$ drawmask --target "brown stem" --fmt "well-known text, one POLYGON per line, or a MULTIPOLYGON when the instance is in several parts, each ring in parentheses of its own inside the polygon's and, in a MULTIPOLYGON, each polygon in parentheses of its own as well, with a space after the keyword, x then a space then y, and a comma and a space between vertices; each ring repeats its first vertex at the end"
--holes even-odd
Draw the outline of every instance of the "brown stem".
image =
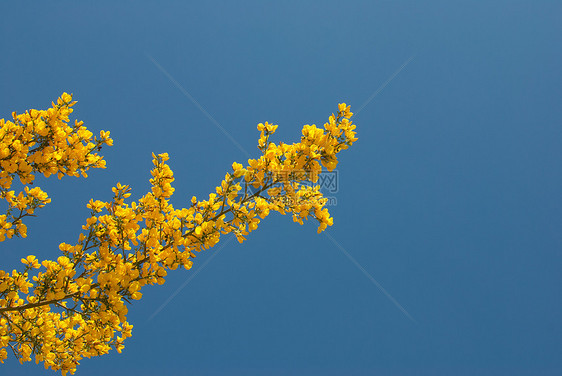
POLYGON ((60 299, 54 299, 35 303, 31 303, 27 304, 21 306, 13 307, 0 308, 0 314, 5 312, 16 311, 20 311, 33 308, 51 304, 59 302, 78 295, 78 293, 72 293, 74 294, 69 294, 60 299))

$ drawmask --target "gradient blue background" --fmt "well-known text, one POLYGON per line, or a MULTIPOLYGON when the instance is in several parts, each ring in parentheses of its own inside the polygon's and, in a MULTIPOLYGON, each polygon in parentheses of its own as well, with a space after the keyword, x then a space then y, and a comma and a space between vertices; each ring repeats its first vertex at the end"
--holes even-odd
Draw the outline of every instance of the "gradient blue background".
MULTIPOLYGON (((336 222, 328 233, 416 319, 412 322, 324 234, 316 235, 316 223, 294 224, 290 217, 272 214, 242 246, 232 240, 152 321, 149 317, 210 257, 213 250, 199 256, 193 270, 171 272, 165 285, 144 290, 144 298, 129 309, 134 332, 123 352, 82 361, 78 375, 490 375, 562 375, 562 236, 562 74, 562 7, 558 1, 300 2, 92 2, 58 1, 0 4, 0 117, 9 118, 12 111, 46 107, 64 91, 73 92, 78 102, 74 115, 95 132, 110 130, 116 146, 104 149, 109 169, 92 171, 90 178, 40 181, 54 201, 29 223, 29 238, 0 244, 1 269, 19 268, 19 258, 31 253, 41 258, 58 258, 58 242, 74 242, 88 212, 85 205, 89 198, 110 199, 110 188, 119 181, 133 186, 136 199, 147 190, 152 152, 169 152, 176 177, 174 202, 178 207, 193 195, 204 197, 214 189, 234 161, 243 162, 248 158, 149 60, 149 54, 254 157, 258 156, 256 123, 269 121, 279 125, 275 141, 298 142, 302 124, 323 124, 341 101, 357 109, 411 57, 409 64, 355 117, 360 141, 340 156, 338 205, 330 208, 336 222)), ((0 368, 0 375, 55 374, 32 363, 21 366, 11 356, 0 368)))

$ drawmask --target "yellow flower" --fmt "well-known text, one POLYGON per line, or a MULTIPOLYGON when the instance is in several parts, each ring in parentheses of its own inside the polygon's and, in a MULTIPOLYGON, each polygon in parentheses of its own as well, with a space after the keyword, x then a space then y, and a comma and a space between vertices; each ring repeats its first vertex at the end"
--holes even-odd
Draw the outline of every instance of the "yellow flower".
MULTIPOLYGON (((172 203, 174 175, 168 164, 169 154, 152 154, 154 167, 151 171, 150 190, 136 202, 126 203, 132 189, 118 182, 113 189, 113 198, 107 202, 90 200, 87 205, 91 212, 75 244, 60 243, 59 248, 63 254, 56 261, 44 260, 41 264, 33 254, 20 260, 26 267, 22 273, 15 270, 9 273, 0 270, 0 363, 7 357, 6 347, 10 346, 22 364, 33 357, 47 368, 73 373, 82 358, 102 355, 114 349, 121 353, 124 339, 130 337, 132 326, 127 321, 128 303, 141 299, 144 285, 164 284, 168 269, 191 268, 197 253, 216 245, 224 234, 233 233, 241 244, 272 211, 291 215, 294 221, 301 224, 311 217, 318 221, 318 233, 334 223, 326 207, 328 201, 322 194, 317 183, 323 168, 332 169, 338 164, 337 154, 352 145, 356 140, 350 107, 343 103, 338 105, 338 115, 332 114, 322 130, 314 125, 303 125, 301 141, 292 145, 270 141, 278 126, 267 122, 258 124, 261 157, 248 160, 248 167, 236 162, 207 200, 198 200, 194 195, 188 208, 175 208, 172 203), (44 265, 44 270, 30 277, 29 272, 44 265)), ((98 139, 77 120, 72 127, 67 124, 74 104, 71 94, 63 93, 48 111, 31 110, 21 115, 13 114, 13 122, 0 119, 0 198, 9 206, 5 214, 0 214, 0 241, 16 236, 26 237, 27 228, 21 220, 50 202, 47 194, 38 187, 30 188, 36 174, 66 176, 87 176, 86 171, 91 168, 105 168, 105 161, 96 153, 103 144, 112 145, 109 131, 100 131, 98 139), (12 190, 12 183, 17 177, 24 186, 22 191, 12 190)))
POLYGON ((28 258, 22 258, 21 261, 24 265, 27 265, 32 268, 40 268, 40 265, 36 257, 32 255, 30 255, 26 257, 28 258))

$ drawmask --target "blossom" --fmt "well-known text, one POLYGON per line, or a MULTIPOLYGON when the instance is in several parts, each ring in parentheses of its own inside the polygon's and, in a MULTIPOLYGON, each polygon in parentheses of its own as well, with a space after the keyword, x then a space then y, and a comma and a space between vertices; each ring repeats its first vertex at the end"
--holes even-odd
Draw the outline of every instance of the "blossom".
MULTIPOLYGON (((28 361, 44 362, 46 368, 74 373, 82 358, 106 354, 112 349, 122 352, 124 340, 132 335, 132 326, 127 320, 128 304, 143 297, 142 290, 145 286, 164 283, 168 270, 192 267, 197 253, 215 246, 223 235, 232 233, 241 244, 272 211, 290 215, 297 224, 314 217, 318 223, 318 233, 334 224, 317 181, 322 168, 333 169, 338 164, 337 154, 357 141, 349 107, 342 102, 324 125, 324 129, 311 125, 304 125, 300 142, 291 144, 276 144, 270 141, 278 126, 267 122, 258 124, 260 157, 248 160, 247 166, 237 162, 207 199, 199 200, 194 195, 185 207, 177 208, 172 205, 174 173, 166 162, 170 159, 168 153, 152 154, 151 189, 135 201, 130 201, 132 187, 118 182, 112 189, 113 198, 107 202, 91 199, 86 206, 90 211, 74 244, 60 243, 61 255, 55 260, 38 261, 33 254, 21 259, 25 271, 0 272, 0 363, 6 359, 8 345, 21 363, 28 361), (28 274, 38 268, 34 276, 28 274)), ((36 174, 87 177, 86 171, 91 168, 105 168, 105 161, 97 153, 103 145, 112 145, 109 131, 101 131, 98 139, 77 120, 71 128, 68 124, 73 105, 72 96, 64 92, 53 107, 44 111, 30 110, 21 115, 13 114, 13 122, 0 119, 0 197, 9 205, 6 214, 0 215, 0 242, 15 236, 26 237, 27 229, 22 220, 50 202, 48 195, 37 186, 30 187, 36 174), (10 187, 17 176, 25 188, 18 193, 10 187)))

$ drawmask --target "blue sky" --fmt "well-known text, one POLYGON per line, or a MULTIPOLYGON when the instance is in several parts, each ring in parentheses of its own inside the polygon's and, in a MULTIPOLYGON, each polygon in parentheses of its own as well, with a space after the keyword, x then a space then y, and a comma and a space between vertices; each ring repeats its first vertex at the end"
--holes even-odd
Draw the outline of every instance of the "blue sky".
MULTIPOLYGON (((78 103, 73 114, 93 131, 110 130, 116 145, 103 151, 109 168, 91 173, 90 178, 40 181, 54 201, 29 222, 29 239, 1 243, 1 269, 12 270, 27 253, 43 258, 57 258, 59 242, 74 242, 88 213, 85 204, 90 198, 109 199, 113 184, 131 184, 136 199, 149 188, 151 153, 169 152, 176 177, 174 203, 177 207, 194 195, 202 198, 214 189, 234 161, 245 162, 248 157, 222 132, 218 124, 252 157, 258 157, 256 123, 268 121, 279 125, 275 141, 298 142, 302 124, 322 125, 340 102, 350 103, 360 140, 340 157, 337 204, 329 208, 336 222, 326 234, 316 235, 316 223, 296 224, 288 217, 272 214, 244 244, 223 241, 197 259, 193 270, 171 272, 165 285, 144 290, 144 298, 130 307, 129 318, 135 329, 123 352, 82 361, 78 375, 156 375, 552 375, 562 373, 562 236, 562 105, 562 28, 560 3, 555 1, 301 2, 131 2, 55 2, 1 3, 0 44, 3 57, 0 61, 0 118, 31 108, 45 108, 64 91, 73 92, 78 103)), ((33 363, 22 366, 11 357, 0 369, 2 374, 54 374, 33 363)))

